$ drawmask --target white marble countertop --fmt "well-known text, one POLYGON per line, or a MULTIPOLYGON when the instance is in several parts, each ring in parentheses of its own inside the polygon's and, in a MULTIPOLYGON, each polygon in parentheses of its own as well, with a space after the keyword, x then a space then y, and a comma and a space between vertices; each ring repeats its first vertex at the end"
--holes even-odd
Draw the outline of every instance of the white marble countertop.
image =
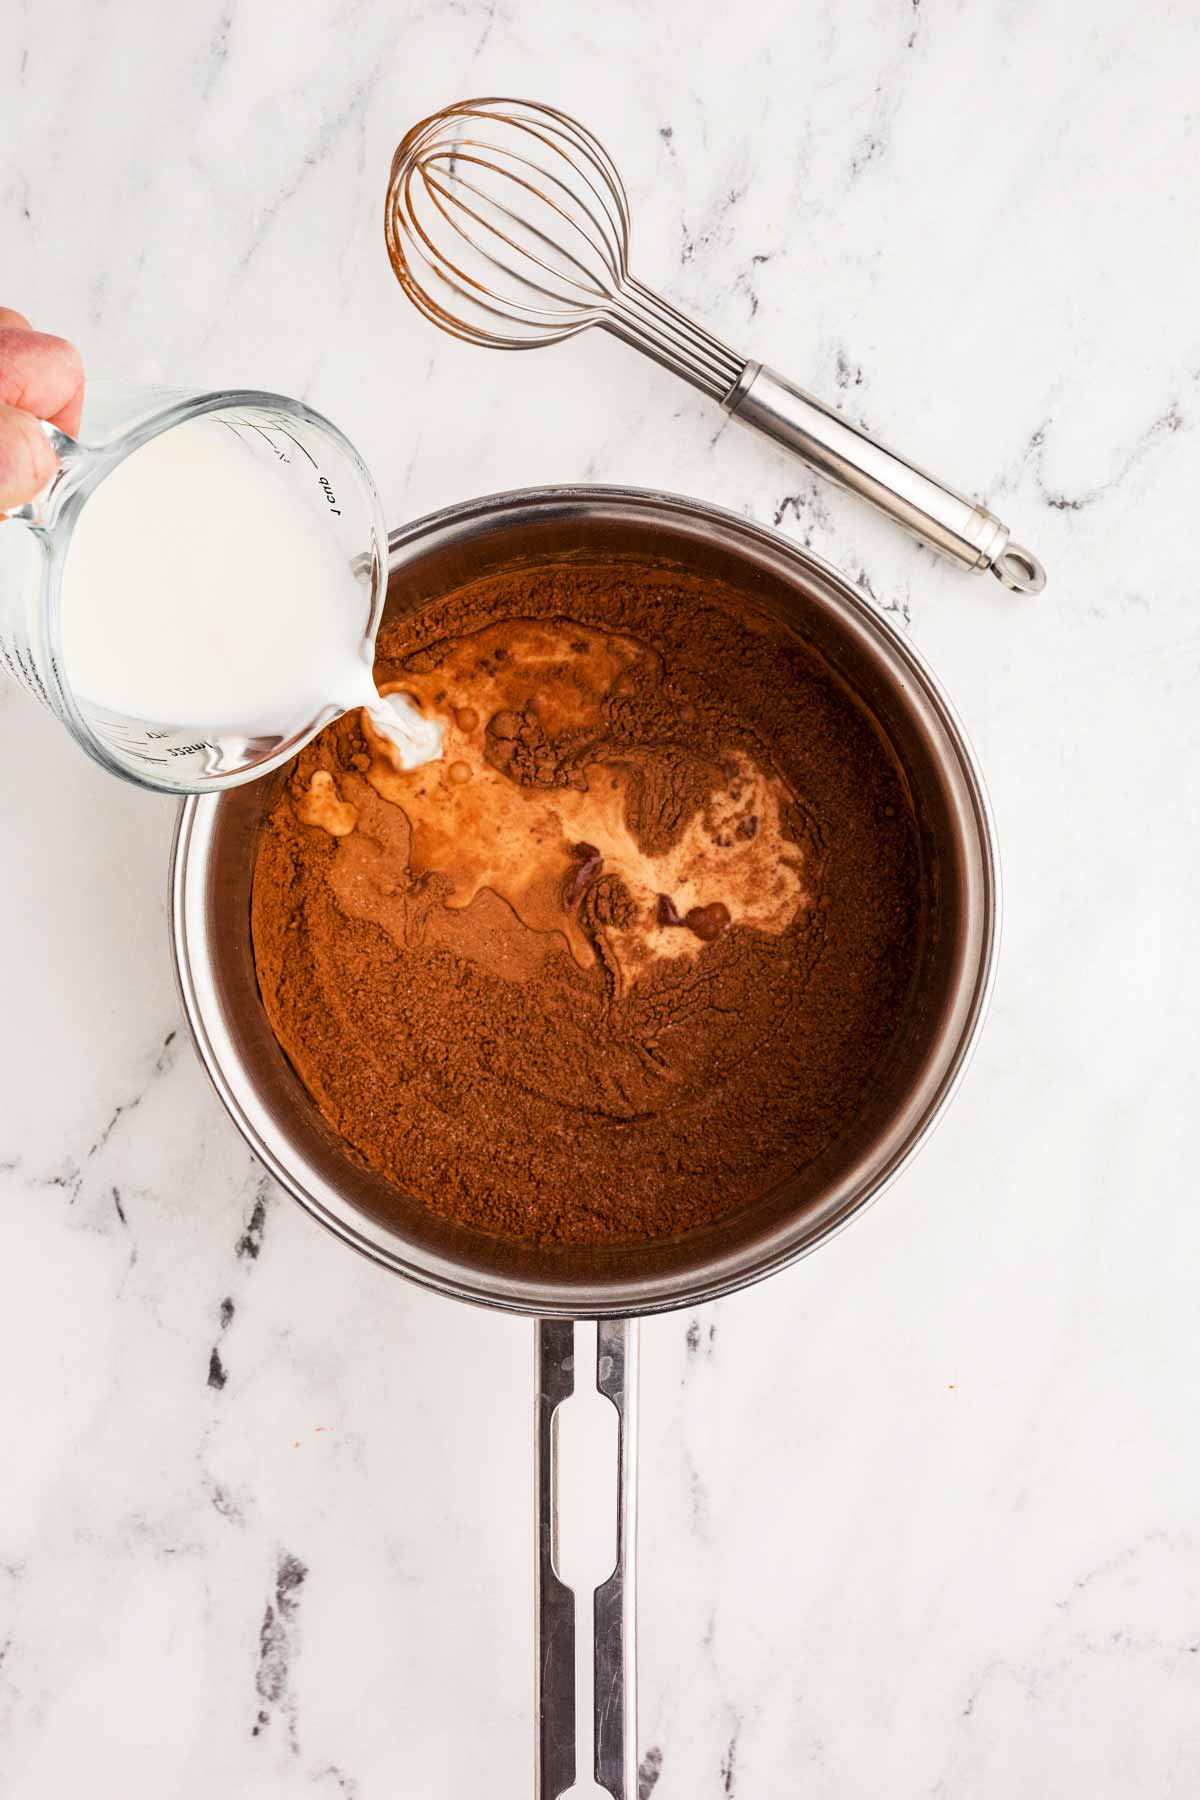
MULTIPOLYGON (((641 1733, 643 1797, 1192 1796, 1200 1789, 1200 1454, 1195 1425, 1200 1215, 1187 1137, 1194 1114, 1200 633, 1194 541, 1200 461, 1200 289, 1196 260, 1199 15, 1184 3, 814 0, 742 12, 674 0, 593 8, 512 0, 48 4, 12 11, 0 42, 0 299, 80 342, 94 375, 294 392, 333 416, 363 449, 395 524, 459 497, 538 481, 608 480, 678 489, 780 524, 858 577, 927 654, 955 698, 991 783, 1006 873, 1006 930, 994 1010, 966 1086, 931 1145, 882 1202, 818 1255, 747 1295, 643 1329, 641 1733), (609 340, 505 359, 443 341, 404 304, 383 256, 380 201, 393 142, 416 115, 478 91, 527 92, 579 111, 614 148, 634 198, 637 271, 951 481, 980 493, 1047 562, 1051 585, 1036 603, 950 570, 609 340)), ((7 1800, 446 1796, 531 1793, 530 1327, 415 1291, 339 1248, 260 1174, 209 1089, 180 1025, 163 914, 172 807, 104 777, 24 695, 0 693, 4 993, 0 1037, 0 1334, 5 1452, 0 1491, 0 1790, 7 1800)))

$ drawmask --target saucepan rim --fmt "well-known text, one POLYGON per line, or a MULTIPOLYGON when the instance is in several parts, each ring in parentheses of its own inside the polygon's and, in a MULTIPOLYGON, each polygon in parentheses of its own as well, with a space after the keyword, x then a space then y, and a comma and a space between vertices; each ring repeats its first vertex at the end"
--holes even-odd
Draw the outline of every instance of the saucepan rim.
POLYGON ((899 666, 950 742, 979 857, 978 917, 971 923, 978 943, 956 1039, 929 1099, 873 1174, 827 1215, 790 1235, 782 1228, 738 1262, 727 1253, 684 1273, 619 1280, 590 1287, 494 1272, 436 1253, 386 1227, 297 1163, 283 1134, 258 1096, 225 1020, 212 970, 213 947, 206 926, 206 855, 223 795, 191 796, 180 805, 170 861, 169 908, 174 969, 183 1012, 203 1066, 222 1103, 251 1149, 283 1188, 326 1228, 369 1259, 445 1295, 502 1310, 534 1316, 629 1317, 698 1304, 751 1285, 815 1250, 881 1195, 924 1144, 957 1090, 979 1037, 995 977, 1000 921, 1000 886, 994 824, 983 780, 968 739, 940 683, 916 648, 833 565, 763 525, 702 501, 653 490, 618 486, 554 485, 487 495, 435 511, 389 534, 389 570, 403 566, 407 553, 431 541, 468 540, 527 515, 568 519, 628 515, 681 528, 714 527, 725 550, 751 546, 785 574, 790 570, 833 590, 838 601, 899 666))

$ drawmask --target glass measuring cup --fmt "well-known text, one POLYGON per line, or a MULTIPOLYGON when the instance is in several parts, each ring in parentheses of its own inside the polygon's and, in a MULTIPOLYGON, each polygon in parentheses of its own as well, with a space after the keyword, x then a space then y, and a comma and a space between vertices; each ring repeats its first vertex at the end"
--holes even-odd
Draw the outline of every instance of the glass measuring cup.
MULTIPOLYGON (((325 418, 296 400, 258 391, 193 392, 98 382, 90 386, 79 440, 43 426, 61 464, 53 481, 35 500, 0 520, 0 668, 50 709, 86 752, 109 771, 149 788, 174 794, 231 788, 280 766, 346 707, 331 693, 310 708, 311 715, 268 724, 252 717, 216 726, 194 718, 149 717, 141 707, 116 709, 80 692, 64 649, 63 574, 77 522, 98 486, 141 447, 184 424, 210 419, 234 434, 238 457, 249 456, 287 489, 289 505, 302 508, 334 547, 350 611, 345 637, 357 647, 368 672, 386 590, 387 536, 381 505, 371 476, 349 440, 325 418)), ((164 604, 170 601, 171 572, 162 569, 164 604)))

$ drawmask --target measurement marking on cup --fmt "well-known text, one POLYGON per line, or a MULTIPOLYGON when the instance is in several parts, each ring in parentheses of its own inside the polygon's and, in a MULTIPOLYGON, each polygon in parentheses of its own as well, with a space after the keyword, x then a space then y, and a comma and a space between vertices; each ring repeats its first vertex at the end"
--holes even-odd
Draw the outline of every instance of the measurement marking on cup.
POLYGON ((325 476, 321 474, 319 481, 332 512, 337 516, 341 516, 341 510, 336 504, 336 500, 330 483, 325 476))
POLYGON ((252 421, 239 421, 262 437, 278 460, 285 465, 290 464, 290 457, 276 444, 266 430, 252 421))
POLYGON ((276 429, 291 441, 312 464, 314 469, 318 468, 315 458, 301 441, 281 423, 277 420, 276 429))

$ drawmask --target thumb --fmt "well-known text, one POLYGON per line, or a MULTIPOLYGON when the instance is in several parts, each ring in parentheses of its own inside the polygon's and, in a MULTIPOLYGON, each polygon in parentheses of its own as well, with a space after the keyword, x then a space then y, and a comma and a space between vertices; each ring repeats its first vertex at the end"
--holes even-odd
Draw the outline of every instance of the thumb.
POLYGON ((57 466, 57 460, 39 422, 30 413, 0 403, 0 510, 21 505, 33 498, 52 477, 57 466))

